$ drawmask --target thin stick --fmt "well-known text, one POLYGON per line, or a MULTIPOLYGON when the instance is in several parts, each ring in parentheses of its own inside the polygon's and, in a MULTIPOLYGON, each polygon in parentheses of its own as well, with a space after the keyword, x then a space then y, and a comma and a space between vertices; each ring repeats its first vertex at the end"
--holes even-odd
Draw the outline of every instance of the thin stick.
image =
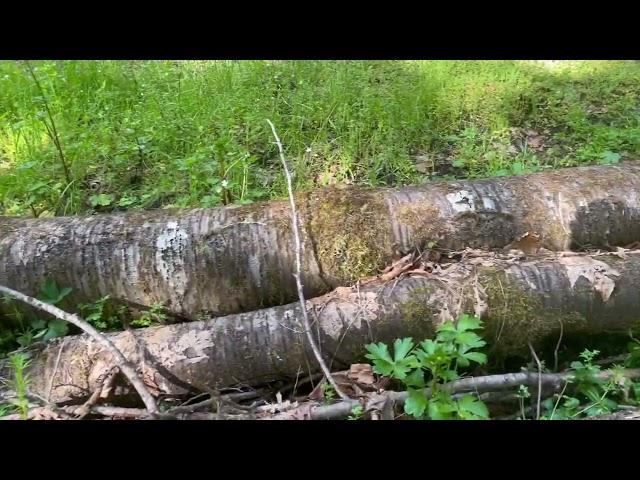
POLYGON ((280 156, 286 176, 288 192, 291 206, 292 226, 295 240, 296 268, 295 276, 302 314, 303 325, 308 341, 315 356, 327 380, 340 397, 344 400, 350 398, 340 390, 322 357, 319 349, 313 337, 311 332, 301 278, 301 255, 302 251, 297 212, 293 194, 292 179, 283 151, 283 147, 272 122, 268 119, 267 122, 270 126, 278 147, 280 156))
POLYGON ((568 378, 566 382, 565 380, 565 384, 554 406, 554 407, 550 416, 550 420, 553 420, 554 415, 560 402, 569 383, 569 379, 568 378))
POLYGON ((554 351, 554 371, 557 371, 558 367, 558 354, 561 343, 563 336, 563 324, 562 320, 559 320, 560 326, 560 332, 558 341, 556 347, 554 351))
POLYGON ((536 420, 540 419, 541 396, 542 392, 542 366, 540 361, 531 343, 529 343, 529 347, 536 362, 538 367, 538 392, 537 399, 536 416, 536 420))
POLYGON ((56 360, 53 373, 50 379, 48 390, 47 399, 48 403, 50 400, 51 394, 53 386, 54 379, 58 369, 60 358, 66 342, 66 338, 63 338, 56 360))
POLYGON ((76 326, 88 334, 104 347, 112 354, 117 365, 136 390, 144 403, 149 414, 156 415, 159 411, 155 401, 151 394, 132 366, 120 351, 109 339, 99 332, 92 326, 75 314, 70 314, 54 306, 45 303, 4 286, 0 285, 0 292, 4 293, 31 306, 50 314, 59 319, 63 320, 76 326))

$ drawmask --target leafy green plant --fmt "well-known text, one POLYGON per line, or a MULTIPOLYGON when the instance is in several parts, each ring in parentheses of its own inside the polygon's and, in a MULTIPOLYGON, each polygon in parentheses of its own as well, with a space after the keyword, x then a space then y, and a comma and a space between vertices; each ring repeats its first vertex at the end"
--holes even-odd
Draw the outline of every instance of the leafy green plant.
POLYGON ((607 165, 614 164, 618 163, 621 157, 619 153, 609 151, 605 151, 601 156, 599 163, 603 165, 607 165))
POLYGON ((16 399, 13 400, 13 404, 22 418, 26 420, 28 415, 29 405, 27 394, 29 379, 29 375, 25 372, 30 363, 27 354, 22 352, 11 355, 9 358, 9 362, 11 369, 13 372, 13 379, 9 382, 10 386, 16 393, 16 399))
POLYGON ((530 398, 531 396, 528 387, 524 385, 520 385, 518 390, 517 395, 519 402, 521 415, 521 419, 524 420, 526 419, 526 414, 524 404, 524 400, 530 398))
POLYGON ((580 355, 580 360, 571 363, 572 376, 567 383, 572 384, 574 395, 555 395, 551 398, 546 399, 542 404, 546 412, 542 419, 572 419, 599 415, 616 411, 619 407, 618 399, 624 398, 628 403, 636 403, 638 398, 636 391, 636 384, 625 377, 622 367, 614 367, 612 377, 606 380, 598 377, 602 371, 600 366, 594 363, 594 359, 599 355, 600 351, 586 349, 580 355), (631 391, 635 396, 635 400, 629 397, 631 391))
MULTIPOLYGON (((8 305, 12 307, 12 312, 9 314, 15 319, 19 326, 18 331, 10 331, 0 335, 0 344, 5 343, 8 347, 9 342, 14 340, 22 347, 28 347, 36 341, 47 341, 53 338, 64 336, 68 334, 69 330, 69 326, 65 321, 55 318, 47 320, 38 317, 32 318, 25 318, 22 312, 9 300, 5 299, 8 305)), ((42 284, 38 299, 45 303, 56 305, 60 303, 71 293, 72 289, 68 288, 60 289, 54 280, 49 279, 42 284)))
POLYGON ((322 390, 323 396, 325 403, 331 403, 335 400, 337 396, 337 392, 335 390, 332 385, 327 382, 326 382, 322 384, 322 390))
POLYGON ((130 325, 135 328, 139 328, 146 327, 150 326, 154 324, 162 323, 166 320, 167 316, 164 312, 164 306, 159 303, 154 303, 150 308, 137 318, 131 321, 130 325))
POLYGON ((468 367, 474 364, 484 364, 487 360, 486 355, 475 350, 487 344, 474 331, 482 328, 482 322, 477 318, 465 314, 460 317, 456 323, 447 322, 438 327, 435 340, 427 339, 416 346, 411 338, 397 339, 394 343, 394 353, 393 358, 384 342, 365 346, 369 353, 365 356, 374 362, 374 372, 400 380, 408 390, 409 396, 405 403, 405 412, 416 418, 441 419, 488 419, 488 411, 485 404, 471 395, 465 395, 456 400, 444 388, 445 384, 459 378, 459 369, 468 367), (428 386, 430 394, 427 398, 424 388, 428 386))
POLYGON ((348 417, 347 419, 350 420, 358 420, 362 419, 364 414, 363 407, 360 405, 356 405, 356 406, 352 408, 351 413, 348 417))
POLYGON ((84 319, 89 323, 99 330, 113 330, 122 326, 122 320, 125 314, 126 308, 122 306, 118 307, 113 306, 110 302, 110 296, 108 295, 93 302, 86 304, 79 304, 78 307, 82 313, 84 319))
POLYGON ((67 287, 60 289, 57 284, 54 280, 48 279, 44 283, 41 287, 40 295, 37 297, 42 301, 49 304, 54 305, 58 304, 66 297, 71 293, 72 289, 67 287))

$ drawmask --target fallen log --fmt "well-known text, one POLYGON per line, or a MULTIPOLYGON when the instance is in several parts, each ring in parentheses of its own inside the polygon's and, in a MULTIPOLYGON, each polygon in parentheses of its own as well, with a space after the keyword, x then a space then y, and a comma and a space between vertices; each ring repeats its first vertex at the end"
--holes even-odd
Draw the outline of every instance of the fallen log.
MULTIPOLYGON (((326 362, 332 369, 345 368, 363 358, 365 344, 376 341, 391 342, 397 338, 410 336, 416 339, 432 338, 437 325, 462 313, 475 313, 485 320, 484 338, 489 342, 489 355, 528 354, 528 344, 537 345, 550 337, 555 342, 562 327, 565 338, 575 334, 638 329, 640 305, 637 286, 640 282, 640 255, 637 250, 624 253, 597 255, 562 253, 539 254, 520 261, 512 256, 478 252, 436 274, 406 274, 394 280, 339 288, 329 294, 307 301, 307 307, 326 362)), ((258 385, 277 379, 293 379, 318 371, 298 320, 301 315, 299 302, 220 318, 107 334, 109 338, 131 363, 138 365, 147 388, 155 395, 183 395, 189 392, 207 391, 237 384, 258 385)), ((46 396, 52 384, 51 400, 55 402, 87 397, 96 389, 101 377, 115 364, 110 352, 91 338, 83 335, 50 342, 40 352, 35 352, 30 372, 33 392, 46 396)))
MULTIPOLYGON (((277 202, 214 209, 170 210, 94 216, 33 219, 0 217, 0 283, 33 297, 46 279, 54 279, 58 285, 73 287, 70 304, 93 301, 105 295, 136 305, 164 304, 172 314, 191 320, 254 310, 293 301, 297 293, 293 276, 295 260, 289 203, 277 202)), ((296 201, 300 209, 305 255, 303 259, 305 296, 310 298, 376 273, 400 254, 435 241, 443 249, 504 247, 526 232, 537 232, 542 246, 556 251, 585 246, 622 246, 640 239, 640 164, 630 162, 612 166, 583 167, 514 177, 435 183, 406 188, 370 190, 333 188, 299 194, 296 201)))

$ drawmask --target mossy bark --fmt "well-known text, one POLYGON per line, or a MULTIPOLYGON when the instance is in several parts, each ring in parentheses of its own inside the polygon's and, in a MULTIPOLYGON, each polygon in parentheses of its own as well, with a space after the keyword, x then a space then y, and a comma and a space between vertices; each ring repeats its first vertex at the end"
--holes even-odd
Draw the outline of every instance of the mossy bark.
MULTIPOLYGON (((202 210, 158 211, 70 218, 30 219, 0 217, 0 283, 33 296, 47 277, 55 280, 59 285, 73 287, 71 303, 92 301, 105 295, 136 305, 164 304, 172 314, 194 321, 204 315, 219 316, 284 304, 297 298, 293 276, 295 261, 288 202, 273 202, 259 205, 202 210)), ((543 246, 556 251, 576 246, 605 246, 624 245, 640 239, 640 164, 630 162, 618 165, 576 168, 523 176, 426 184, 409 188, 372 190, 331 188, 298 195, 305 246, 304 293, 310 298, 377 272, 399 254, 432 241, 448 249, 504 247, 526 231, 537 231, 543 246)))
MULTIPOLYGON (((372 284, 351 288, 343 287, 307 302, 323 354, 333 369, 340 369, 363 359, 366 344, 379 341, 390 343, 396 338, 411 337, 417 340, 431 337, 439 324, 462 313, 476 313, 485 319, 483 335, 488 342, 489 354, 526 354, 529 341, 535 346, 550 338, 557 339, 561 323, 565 335, 584 332, 623 331, 639 328, 640 299, 636 290, 640 281, 640 254, 631 254, 625 259, 613 260, 607 256, 578 255, 568 260, 559 254, 532 257, 519 262, 486 254, 451 266, 441 274, 430 277, 408 276, 382 284, 372 284), (603 296, 604 280, 613 282, 613 289, 603 296)), ((110 338, 134 364, 138 364, 145 380, 156 395, 182 395, 188 391, 242 384, 256 385, 276 379, 294 380, 297 376, 319 371, 298 323, 301 311, 298 303, 219 318, 136 330, 133 334, 126 332, 109 334, 110 338)), ((30 372, 32 390, 47 397, 49 383, 53 377, 52 400, 60 401, 84 396, 95 388, 99 377, 112 365, 110 354, 85 335, 54 341, 35 354, 30 372)))

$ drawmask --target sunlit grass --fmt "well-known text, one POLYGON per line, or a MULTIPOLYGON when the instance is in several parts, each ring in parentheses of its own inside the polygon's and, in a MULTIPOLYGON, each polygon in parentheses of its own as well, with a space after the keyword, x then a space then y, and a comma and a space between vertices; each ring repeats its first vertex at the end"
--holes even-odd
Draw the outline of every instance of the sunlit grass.
POLYGON ((277 156, 266 125, 267 117, 276 124, 295 168, 297 189, 345 182, 372 186, 409 184, 439 178, 503 175, 600 161, 614 153, 628 159, 640 153, 639 111, 640 63, 619 61, 386 61, 164 61, 150 62, 97 61, 33 62, 46 94, 43 99, 21 63, 0 61, 0 213, 29 214, 39 210, 70 214, 93 210, 91 196, 105 194, 111 201, 98 210, 219 205, 226 198, 239 203, 281 196, 285 192, 277 156), (63 152, 71 166, 74 183, 69 187, 63 177, 59 155, 48 130, 47 105, 53 114, 63 152), (520 143, 526 135, 543 137, 544 149, 536 150, 520 143))

